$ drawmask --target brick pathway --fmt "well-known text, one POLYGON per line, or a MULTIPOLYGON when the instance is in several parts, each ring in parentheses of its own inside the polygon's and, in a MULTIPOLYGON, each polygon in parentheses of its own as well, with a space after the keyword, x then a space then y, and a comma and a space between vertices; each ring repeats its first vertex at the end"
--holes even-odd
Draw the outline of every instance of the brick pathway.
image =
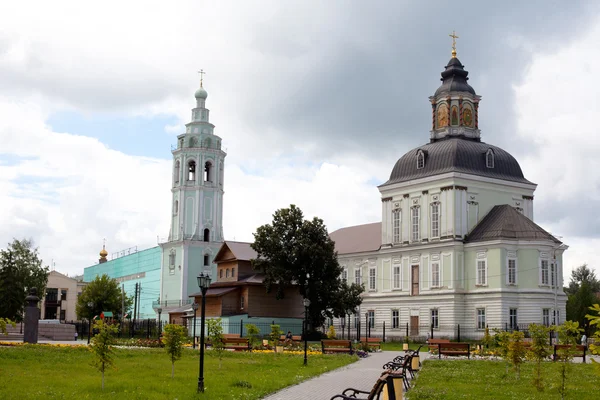
POLYGON ((323 400, 328 400, 333 396, 340 393, 346 388, 351 387, 363 390, 370 390, 383 371, 382 365, 399 355, 404 355, 403 351, 384 351, 369 354, 370 356, 349 365, 321 375, 298 384, 284 389, 266 397, 262 400, 304 400, 308 399, 323 400))

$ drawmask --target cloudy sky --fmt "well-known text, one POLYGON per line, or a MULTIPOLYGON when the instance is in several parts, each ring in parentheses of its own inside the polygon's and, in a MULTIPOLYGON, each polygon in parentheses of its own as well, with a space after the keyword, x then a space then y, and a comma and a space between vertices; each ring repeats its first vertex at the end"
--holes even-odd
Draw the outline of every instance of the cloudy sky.
POLYGON ((205 82, 212 122, 226 149, 224 231, 227 239, 250 241, 257 226, 270 222, 274 210, 295 203, 309 216, 321 216, 331 231, 347 225, 380 221, 380 197, 376 185, 386 181, 396 160, 409 150, 428 141, 430 117, 428 98, 440 84, 439 75, 450 56, 452 29, 460 36, 457 45, 459 58, 470 73, 470 83, 482 97, 480 121, 484 141, 503 147, 518 159, 528 179, 539 184, 534 205, 536 221, 571 246, 565 257, 565 277, 572 267, 587 262, 599 272, 600 240, 598 209, 600 193, 600 140, 596 122, 600 117, 600 51, 600 3, 593 1, 509 1, 492 3, 477 1, 194 1, 143 1, 74 2, 23 1, 0 5, 0 248, 14 238, 33 238, 46 264, 54 263, 58 271, 72 275, 95 263, 104 237, 110 253, 136 245, 140 249, 153 246, 169 231, 171 147, 190 117, 200 67, 207 71, 205 82))

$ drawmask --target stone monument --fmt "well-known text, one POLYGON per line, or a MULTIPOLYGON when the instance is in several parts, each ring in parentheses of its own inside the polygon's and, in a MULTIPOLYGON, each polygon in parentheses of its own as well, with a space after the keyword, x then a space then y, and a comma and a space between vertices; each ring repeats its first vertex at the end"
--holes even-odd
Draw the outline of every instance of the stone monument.
POLYGON ((30 288, 29 295, 25 298, 26 302, 24 323, 24 343, 30 343, 34 344, 38 342, 38 327, 40 316, 40 310, 38 307, 39 298, 37 295, 37 288, 30 288))

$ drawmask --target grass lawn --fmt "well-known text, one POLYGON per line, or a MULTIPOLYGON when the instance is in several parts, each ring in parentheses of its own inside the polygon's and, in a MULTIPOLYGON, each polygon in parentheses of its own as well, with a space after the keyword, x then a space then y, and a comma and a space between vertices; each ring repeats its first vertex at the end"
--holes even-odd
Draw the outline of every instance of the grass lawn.
POLYGON ((101 391, 101 375, 91 364, 94 355, 85 347, 55 347, 30 345, 19 347, 0 347, 0 399, 151 399, 258 399, 270 393, 320 374, 356 361, 357 356, 309 354, 307 367, 303 367, 303 355, 291 354, 228 352, 224 354, 220 369, 218 357, 210 351, 205 353, 205 394, 196 394, 199 366, 198 350, 185 349, 183 358, 175 363, 175 377, 171 379, 171 364, 164 349, 115 349, 114 369, 107 371, 105 377, 105 390, 101 391))
MULTIPOLYGON (((499 361, 465 360, 426 360, 415 382, 415 387, 408 392, 408 400, 439 399, 449 400, 456 399, 540 399, 548 400, 561 398, 558 388, 560 382, 559 363, 545 362, 542 369, 545 388, 544 392, 538 392, 532 383, 534 364, 529 362, 522 365, 521 370, 521 378, 517 379, 512 368, 506 375, 506 363, 499 361)), ((588 400, 600 400, 600 377, 594 374, 592 364, 569 364, 569 369, 567 373, 567 382, 566 399, 588 400)))

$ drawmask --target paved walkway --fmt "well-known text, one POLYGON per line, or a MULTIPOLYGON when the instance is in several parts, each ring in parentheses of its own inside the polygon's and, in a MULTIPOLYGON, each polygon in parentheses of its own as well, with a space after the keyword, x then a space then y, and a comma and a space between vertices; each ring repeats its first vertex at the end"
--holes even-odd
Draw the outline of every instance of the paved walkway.
MULTIPOLYGON (((333 396, 340 393, 346 388, 351 387, 363 390, 370 390, 383 371, 382 365, 399 355, 404 355, 404 351, 384 351, 382 352, 371 353, 369 357, 360 360, 352 364, 321 375, 298 384, 284 389, 266 397, 262 400, 295 400, 318 399, 328 400, 333 396)), ((310 357, 308 361, 310 364, 310 357)))

